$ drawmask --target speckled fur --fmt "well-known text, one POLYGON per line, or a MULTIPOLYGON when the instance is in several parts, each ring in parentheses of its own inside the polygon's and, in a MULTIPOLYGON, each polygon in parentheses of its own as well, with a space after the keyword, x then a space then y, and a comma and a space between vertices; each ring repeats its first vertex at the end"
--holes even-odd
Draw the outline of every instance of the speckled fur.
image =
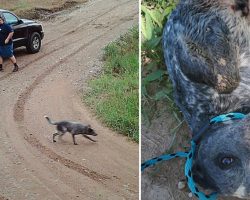
POLYGON ((56 142, 55 137, 58 136, 62 136, 67 132, 71 134, 72 136, 73 141, 74 145, 78 145, 77 144, 75 140, 75 135, 81 135, 89 140, 93 141, 91 142, 96 142, 96 141, 89 137, 88 136, 88 135, 97 136, 97 133, 92 129, 90 125, 86 125, 78 122, 66 121, 65 120, 63 121, 53 122, 48 116, 44 116, 50 124, 55 125, 56 125, 56 131, 53 135, 53 142, 56 142))
MULTIPOLYGON (((233 9, 222 1, 210 0, 182 0, 170 17, 164 29, 163 38, 163 46, 165 59, 169 74, 173 84, 175 101, 180 108, 194 135, 213 117, 224 113, 233 112, 237 112, 250 113, 250 30, 247 19, 248 18, 237 15, 233 9)), ((211 126, 207 132, 197 151, 196 165, 198 163, 200 170, 197 176, 197 180, 204 188, 214 190, 224 195, 243 197, 250 197, 250 143, 249 139, 245 140, 244 138, 250 138, 250 116, 240 122, 229 122, 211 126), (213 162, 218 158, 219 152, 217 149, 221 149, 222 154, 235 156, 240 161, 239 166, 227 171, 221 169, 213 162), (235 139, 229 141, 228 136, 235 139), (230 179, 234 178, 235 182, 230 179), (207 156, 206 160, 203 156, 207 156), (244 190, 241 188, 248 188, 244 190)))

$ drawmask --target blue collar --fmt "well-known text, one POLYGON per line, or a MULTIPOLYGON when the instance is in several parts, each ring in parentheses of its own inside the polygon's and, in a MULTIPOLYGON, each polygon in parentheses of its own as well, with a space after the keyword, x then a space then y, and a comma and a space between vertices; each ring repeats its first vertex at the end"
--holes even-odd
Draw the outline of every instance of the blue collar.
MULTIPOLYGON (((218 195, 216 192, 210 193, 212 194, 207 195, 202 192, 197 188, 192 175, 192 165, 196 147, 196 143, 193 139, 191 142, 191 148, 189 152, 178 152, 174 154, 168 154, 159 156, 149 160, 141 164, 141 171, 144 171, 145 168, 152 166, 156 164, 161 161, 165 161, 178 157, 182 157, 186 158, 185 169, 185 174, 187 181, 188 186, 191 192, 200 200, 216 200, 218 195)), ((223 122, 231 120, 239 119, 243 119, 247 115, 245 115, 241 113, 230 113, 226 114, 223 114, 218 116, 211 119, 209 124, 211 125, 211 124, 223 122)))

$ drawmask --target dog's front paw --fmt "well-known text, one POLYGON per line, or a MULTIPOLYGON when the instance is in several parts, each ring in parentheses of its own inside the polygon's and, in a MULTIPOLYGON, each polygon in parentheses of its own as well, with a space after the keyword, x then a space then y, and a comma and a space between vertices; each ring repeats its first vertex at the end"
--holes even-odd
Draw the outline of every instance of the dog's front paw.
POLYGON ((74 145, 79 145, 76 143, 74 143, 74 145))
POLYGON ((57 141, 55 140, 53 140, 53 143, 57 141))

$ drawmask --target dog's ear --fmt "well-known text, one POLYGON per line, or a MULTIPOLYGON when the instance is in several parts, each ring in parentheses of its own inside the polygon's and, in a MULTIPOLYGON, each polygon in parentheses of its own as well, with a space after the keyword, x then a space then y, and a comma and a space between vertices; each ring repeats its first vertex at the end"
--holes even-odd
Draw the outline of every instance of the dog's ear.
POLYGON ((93 129, 90 127, 88 127, 88 131, 91 132, 93 132, 93 129))

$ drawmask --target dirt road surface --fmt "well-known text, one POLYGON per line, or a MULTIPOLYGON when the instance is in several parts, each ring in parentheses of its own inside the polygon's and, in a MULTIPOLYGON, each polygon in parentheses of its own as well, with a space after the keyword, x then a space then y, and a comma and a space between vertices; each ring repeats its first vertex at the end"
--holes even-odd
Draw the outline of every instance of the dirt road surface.
POLYGON ((138 145, 130 141, 125 137, 111 131, 103 125, 96 119, 91 111, 82 104, 79 91, 84 88, 87 77, 100 69, 100 60, 103 47, 111 41, 116 39, 134 25, 138 24, 138 2, 131 0, 93 0, 73 10, 64 12, 52 19, 42 22, 45 32, 42 49, 39 53, 31 55, 26 53, 25 49, 16 50, 16 56, 21 69, 16 73, 12 73, 12 66, 7 60, 4 64, 4 71, 0 75, 0 103, 1 107, 0 124, 0 199, 19 200, 63 200, 78 199, 85 200, 106 199, 113 200, 138 199, 138 145), (43 115, 48 115, 54 120, 60 120, 65 119, 85 122, 91 124, 98 134, 96 144, 80 136, 75 137, 78 145, 73 145, 72 139, 69 134, 60 139, 56 143, 52 143, 52 136, 55 127, 51 125, 44 119, 43 115))

